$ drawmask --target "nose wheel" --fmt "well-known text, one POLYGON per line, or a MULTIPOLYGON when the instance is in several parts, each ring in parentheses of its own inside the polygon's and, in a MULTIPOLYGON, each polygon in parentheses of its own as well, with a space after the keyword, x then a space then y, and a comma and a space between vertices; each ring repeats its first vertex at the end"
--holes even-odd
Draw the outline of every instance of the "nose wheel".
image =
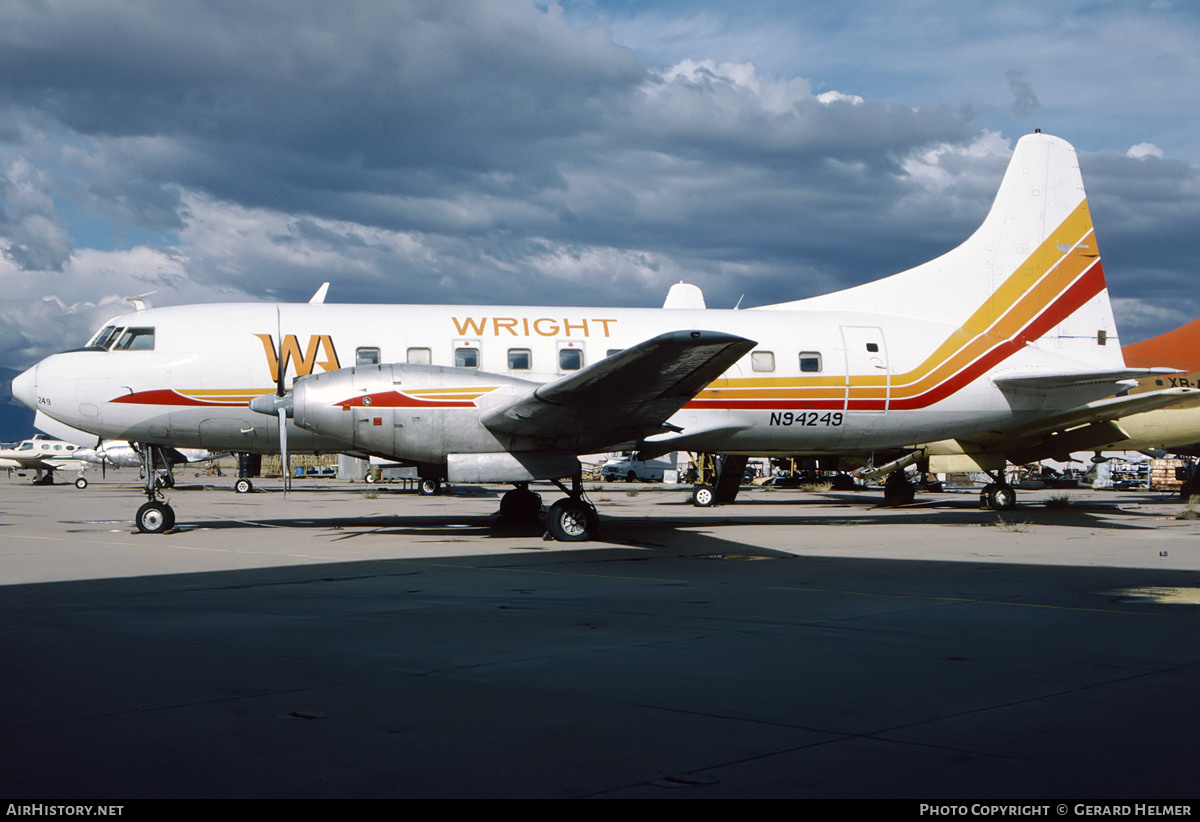
POLYGON ((172 507, 160 498, 161 489, 174 487, 171 462, 162 451, 161 447, 149 444, 141 444, 138 449, 142 459, 142 469, 145 480, 145 491, 148 501, 139 508, 135 517, 135 523, 140 533, 163 533, 172 529, 175 525, 175 513, 172 507), (161 475, 155 473, 163 470, 161 475))
POLYGON ((136 515, 136 525, 141 533, 163 533, 174 527, 175 521, 175 514, 172 508, 165 502, 158 500, 153 500, 141 505, 136 515))

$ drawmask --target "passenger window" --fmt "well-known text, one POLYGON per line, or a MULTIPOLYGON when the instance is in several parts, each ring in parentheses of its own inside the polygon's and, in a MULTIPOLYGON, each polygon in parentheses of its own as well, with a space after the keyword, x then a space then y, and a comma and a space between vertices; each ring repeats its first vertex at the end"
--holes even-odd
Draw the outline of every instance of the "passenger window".
POLYGON ((511 370, 527 370, 531 369, 531 351, 528 349, 508 349, 508 368, 511 370))
POLYGON ((805 373, 816 373, 822 370, 821 354, 818 352, 800 352, 799 356, 800 370, 805 373))
POLYGON ((773 372, 775 368, 774 353, 769 351, 754 351, 751 355, 752 370, 756 372, 773 372))
POLYGON ((356 350, 356 365, 378 365, 380 362, 380 349, 376 347, 361 347, 356 350))
POLYGON ((559 366, 560 370, 567 371, 579 370, 583 364, 583 353, 581 349, 571 348, 564 348, 559 350, 559 366))
POLYGON ((113 350, 153 350, 155 341, 155 328, 138 328, 130 327, 125 330, 113 350))
POLYGON ((407 348, 406 360, 408 364, 420 364, 427 365, 431 364, 431 349, 418 347, 407 348))
POLYGON ((606 357, 610 357, 623 351, 623 349, 608 349, 606 352, 606 357))
POLYGON ((457 348, 455 351, 455 366, 461 368, 478 368, 479 364, 479 350, 472 348, 457 348))
POLYGON ((868 342, 866 345, 866 350, 872 353, 876 353, 879 351, 879 347, 877 343, 872 342, 868 342))

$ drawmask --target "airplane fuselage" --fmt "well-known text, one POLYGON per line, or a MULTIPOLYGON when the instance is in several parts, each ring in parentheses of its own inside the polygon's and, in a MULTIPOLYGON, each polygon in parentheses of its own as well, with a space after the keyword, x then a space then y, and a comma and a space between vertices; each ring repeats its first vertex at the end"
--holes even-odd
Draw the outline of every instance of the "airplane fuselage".
MULTIPOLYGON (((946 438, 1019 423, 1042 412, 1046 397, 1034 392, 1003 392, 987 376, 1055 357, 1031 343, 912 318, 840 311, 433 306, 261 303, 155 308, 117 318, 86 348, 51 356, 13 382, 18 397, 59 421, 105 437, 219 451, 270 452, 278 448, 278 421, 246 407, 252 398, 273 392, 281 359, 289 387, 296 378, 354 367, 365 383, 355 396, 375 390, 384 364, 450 367, 462 382, 404 394, 405 419, 471 428, 483 408, 534 384, 548 382, 663 332, 684 329, 717 330, 755 340, 755 348, 668 421, 672 432, 657 437, 659 448, 771 454, 859 452, 946 438)), ((339 452, 348 448, 346 439, 289 426, 290 449, 339 452)), ((445 454, 426 439, 404 453, 399 446, 358 448, 390 457, 437 463, 445 454)), ((1079 402, 1101 396, 1110 389, 1095 386, 1078 388, 1079 402)), ((347 397, 335 399, 349 415, 367 411, 347 397)), ((485 434, 466 450, 493 449, 485 434)), ((445 448, 462 450, 469 437, 445 448)), ((363 425, 381 424, 367 412, 363 425)))

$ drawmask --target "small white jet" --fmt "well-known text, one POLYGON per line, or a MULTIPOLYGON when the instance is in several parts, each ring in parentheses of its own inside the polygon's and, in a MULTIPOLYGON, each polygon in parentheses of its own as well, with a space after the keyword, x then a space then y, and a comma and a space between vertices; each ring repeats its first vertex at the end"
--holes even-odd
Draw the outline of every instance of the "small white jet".
MULTIPOLYGON (((578 455, 633 449, 643 458, 680 450, 759 455, 863 453, 1016 428, 1083 408, 1115 393, 1125 381, 1172 369, 1129 369, 1122 356, 1075 150, 1061 139, 1039 133, 1020 139, 993 206, 980 228, 965 243, 930 262, 882 280, 828 295, 745 310, 706 309, 686 298, 655 309, 339 304, 211 304, 144 309, 109 321, 84 348, 50 356, 13 380, 13 396, 55 420, 101 436, 138 442, 149 460, 165 445, 249 453, 298 450, 367 454, 415 464, 423 479, 512 483, 500 510, 509 519, 535 518, 542 505, 528 483, 551 479, 567 495, 546 510, 546 529, 559 540, 585 540, 597 530, 597 513, 584 497, 578 455)), ((145 532, 172 528, 175 515, 149 481, 136 524, 145 532)), ((1179 400, 1166 390, 1137 396, 1139 410, 1179 400)), ((1133 405, 1119 397, 1099 413, 1120 415, 1133 405)))
POLYGON ((18 443, 15 447, 0 449, 0 468, 22 470, 32 470, 36 472, 34 484, 53 484, 53 471, 58 470, 76 470, 80 472, 74 483, 78 488, 86 488, 87 482, 82 473, 87 458, 83 449, 72 443, 37 435, 18 443))

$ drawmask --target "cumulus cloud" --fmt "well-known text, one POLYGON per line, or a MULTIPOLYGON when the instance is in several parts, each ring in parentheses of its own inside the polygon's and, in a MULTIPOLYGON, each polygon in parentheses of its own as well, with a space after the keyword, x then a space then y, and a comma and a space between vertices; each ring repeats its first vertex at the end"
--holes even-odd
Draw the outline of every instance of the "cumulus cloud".
POLYGON ((56 212, 51 196, 47 190, 47 175, 18 156, 10 162, 0 175, 0 202, 6 205, 0 209, 0 250, 18 268, 25 271, 60 271, 70 253, 71 244, 67 229, 56 212))
POLYGON ((1154 157, 1161 159, 1165 156, 1162 149, 1152 143, 1144 142, 1133 146, 1125 153, 1131 158, 1154 157))

